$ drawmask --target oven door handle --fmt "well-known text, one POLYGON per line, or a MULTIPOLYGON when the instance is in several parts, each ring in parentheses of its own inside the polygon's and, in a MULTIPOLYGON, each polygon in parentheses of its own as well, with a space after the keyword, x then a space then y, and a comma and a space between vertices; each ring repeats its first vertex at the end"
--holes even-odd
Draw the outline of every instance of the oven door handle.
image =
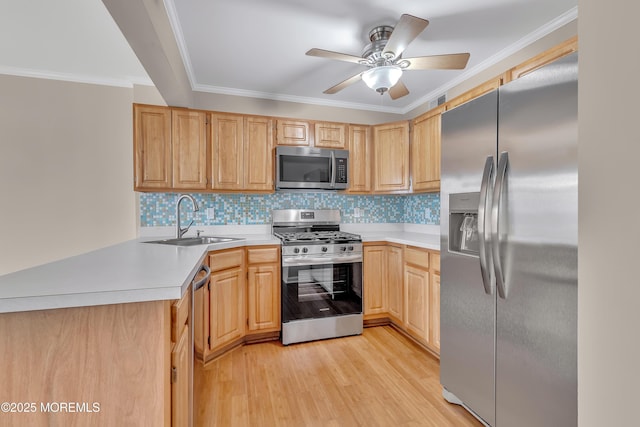
POLYGON ((358 254, 356 255, 346 256, 338 258, 320 257, 304 257, 282 258, 282 266, 294 266, 317 265, 346 264, 344 263, 362 262, 362 254, 358 254))

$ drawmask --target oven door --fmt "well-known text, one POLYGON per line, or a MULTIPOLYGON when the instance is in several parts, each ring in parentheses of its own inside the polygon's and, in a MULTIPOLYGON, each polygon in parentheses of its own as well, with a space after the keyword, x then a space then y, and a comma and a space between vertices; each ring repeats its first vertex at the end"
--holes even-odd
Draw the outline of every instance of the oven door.
POLYGON ((295 265, 287 265, 283 261, 282 274, 282 322, 284 323, 296 320, 319 318, 362 313, 362 260, 356 262, 295 265))

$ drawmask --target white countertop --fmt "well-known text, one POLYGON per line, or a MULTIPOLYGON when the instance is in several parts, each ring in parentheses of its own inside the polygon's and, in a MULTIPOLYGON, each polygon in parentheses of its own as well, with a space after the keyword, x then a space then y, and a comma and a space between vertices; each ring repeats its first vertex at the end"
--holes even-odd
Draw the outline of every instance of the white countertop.
POLYGON ((401 231, 397 231, 393 232, 360 232, 363 242, 382 241, 413 246, 439 251, 440 249, 440 235, 420 233, 401 231))
POLYGON ((147 301, 179 299, 187 289, 208 251, 241 246, 279 244, 279 240, 268 234, 254 235, 233 235, 243 240, 188 247, 143 243, 156 238, 140 238, 58 261, 0 276, 0 313, 147 301))
MULTIPOLYGON (((205 234, 225 235, 242 239, 229 242, 188 247, 143 243, 147 241, 168 237, 165 230, 149 230, 140 233, 143 237, 76 256, 0 276, 0 313, 136 302, 179 299, 187 289, 208 251, 244 246, 280 244, 279 240, 271 235, 267 227, 251 227, 240 230, 248 234, 222 233, 220 229, 205 230, 205 234)), ((364 242, 383 241, 421 247, 434 250, 440 250, 440 238, 436 227, 410 227, 394 224, 369 225, 345 225, 344 230, 360 234, 364 242)))

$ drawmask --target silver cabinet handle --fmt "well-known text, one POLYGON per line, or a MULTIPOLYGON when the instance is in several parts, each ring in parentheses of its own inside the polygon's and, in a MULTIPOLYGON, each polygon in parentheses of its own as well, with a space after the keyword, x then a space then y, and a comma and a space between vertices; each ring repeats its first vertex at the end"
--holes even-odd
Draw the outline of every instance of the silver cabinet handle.
POLYGON ((492 249, 498 295, 503 299, 507 299, 507 292, 500 252, 500 220, 503 191, 507 177, 508 163, 508 152, 502 152, 499 158, 493 197, 491 231, 492 249))
POLYGON ((492 236, 486 234, 487 230, 486 223, 487 217, 486 212, 491 202, 491 192, 489 188, 492 182, 494 160, 493 156, 487 156, 485 163, 482 179, 480 193, 480 199, 478 209, 478 226, 479 248, 479 259, 481 272, 485 293, 489 295, 493 294, 492 274, 488 267, 492 266, 490 241, 492 236))

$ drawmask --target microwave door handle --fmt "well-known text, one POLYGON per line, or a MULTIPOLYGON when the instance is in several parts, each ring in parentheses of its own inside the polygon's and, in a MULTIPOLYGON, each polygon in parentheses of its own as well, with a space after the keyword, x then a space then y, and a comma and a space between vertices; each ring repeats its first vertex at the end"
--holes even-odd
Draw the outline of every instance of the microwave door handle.
POLYGON ((330 170, 331 178, 330 188, 335 188, 336 174, 336 163, 335 152, 331 150, 330 154, 331 164, 331 172, 330 170))

